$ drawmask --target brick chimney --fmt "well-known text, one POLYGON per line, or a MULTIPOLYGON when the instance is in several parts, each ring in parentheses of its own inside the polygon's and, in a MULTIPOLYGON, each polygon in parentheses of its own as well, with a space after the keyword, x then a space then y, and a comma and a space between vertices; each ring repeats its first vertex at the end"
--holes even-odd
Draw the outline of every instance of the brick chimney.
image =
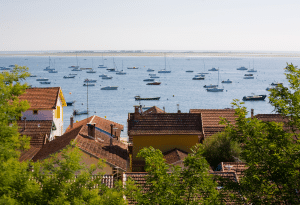
POLYGON ((95 123, 91 123, 87 124, 88 126, 88 136, 91 137, 95 138, 95 123))
POLYGON ((72 130, 74 121, 72 114, 70 117, 70 127, 72 130))
POLYGON ((254 116, 254 109, 251 109, 251 118, 255 117, 254 116))
POLYGON ((140 110, 140 106, 136 105, 135 107, 134 105, 135 110, 134 115, 134 119, 136 119, 134 120, 139 119, 140 115, 139 108, 140 110))

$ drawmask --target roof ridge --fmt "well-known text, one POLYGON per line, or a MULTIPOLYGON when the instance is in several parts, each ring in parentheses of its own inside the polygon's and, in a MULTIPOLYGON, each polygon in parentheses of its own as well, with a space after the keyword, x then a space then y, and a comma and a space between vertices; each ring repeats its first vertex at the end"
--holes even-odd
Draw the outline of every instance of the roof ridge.
POLYGON ((96 115, 93 115, 91 120, 90 120, 89 124, 91 124, 94 119, 96 115))

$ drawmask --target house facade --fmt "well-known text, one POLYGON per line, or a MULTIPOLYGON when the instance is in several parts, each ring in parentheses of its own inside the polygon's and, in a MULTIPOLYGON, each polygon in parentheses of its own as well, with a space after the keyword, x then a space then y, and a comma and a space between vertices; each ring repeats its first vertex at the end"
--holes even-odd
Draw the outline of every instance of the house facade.
POLYGON ((22 101, 27 100, 31 107, 26 111, 22 113, 21 121, 23 120, 28 122, 31 121, 52 121, 52 128, 50 133, 47 137, 49 141, 53 140, 57 136, 61 136, 63 133, 63 108, 66 104, 62 91, 60 87, 51 87, 47 88, 29 88, 25 90, 27 91, 18 98, 22 101))

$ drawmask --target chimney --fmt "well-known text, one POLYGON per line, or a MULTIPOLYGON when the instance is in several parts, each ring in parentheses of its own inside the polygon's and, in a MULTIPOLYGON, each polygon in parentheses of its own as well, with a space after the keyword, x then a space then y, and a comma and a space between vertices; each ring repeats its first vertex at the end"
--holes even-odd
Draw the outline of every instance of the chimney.
POLYGON ((178 113, 181 113, 181 110, 178 110, 178 113))
POLYGON ((115 125, 111 124, 110 123, 111 129, 111 137, 113 137, 113 126, 115 125))
POLYGON ((136 105, 135 107, 134 105, 135 110, 134 115, 134 117, 135 121, 137 118, 138 120, 140 115, 139 110, 140 106, 136 105))
POLYGON ((87 124, 88 126, 88 135, 89 137, 93 137, 95 140, 95 123, 91 123, 87 124))
POLYGON ((70 117, 70 128, 72 129, 73 128, 73 124, 74 120, 72 114, 70 117))
POLYGON ((255 117, 254 116, 254 109, 251 109, 251 118, 255 117))

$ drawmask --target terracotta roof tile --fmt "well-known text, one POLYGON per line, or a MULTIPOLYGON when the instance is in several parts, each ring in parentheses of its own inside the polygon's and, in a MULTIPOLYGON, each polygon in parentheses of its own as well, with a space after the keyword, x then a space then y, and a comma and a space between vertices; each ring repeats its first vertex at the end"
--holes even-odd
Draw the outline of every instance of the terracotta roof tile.
POLYGON ((159 108, 155 106, 154 106, 150 108, 141 114, 145 115, 150 114, 165 113, 164 111, 159 108))
POLYGON ((88 118, 74 124, 72 129, 69 128, 65 134, 58 138, 44 145, 44 146, 33 159, 33 161, 41 160, 49 156, 49 155, 59 151, 66 147, 72 141, 70 140, 75 140, 78 147, 84 151, 98 158, 105 159, 109 163, 115 166, 117 166, 126 171, 127 167, 127 159, 128 155, 127 150, 127 145, 115 139, 112 139, 112 146, 110 146, 110 124, 114 124, 118 128, 117 132, 117 136, 120 136, 121 129, 123 129, 123 125, 101 118, 97 116, 92 116, 88 118), (87 123, 96 123, 95 136, 95 140, 88 136, 88 128, 87 123))
POLYGON ((184 160, 184 158, 188 156, 188 153, 179 149, 175 148, 176 149, 173 149, 169 151, 163 153, 164 157, 164 158, 168 164, 173 164, 184 160))
POLYGON ((51 87, 47 88, 29 88, 25 90, 27 91, 18 98, 22 101, 25 100, 26 100, 29 102, 30 106, 29 110, 38 109, 55 109, 56 107, 57 100, 59 97, 59 93, 60 87, 51 87))
POLYGON ((41 148, 42 147, 36 147, 31 145, 29 149, 22 152, 21 153, 19 160, 21 162, 27 160, 31 160, 38 152, 41 148))
POLYGON ((167 113, 147 114, 141 115, 138 113, 130 113, 128 121, 128 128, 129 142, 132 135, 138 135, 169 134, 202 134, 201 118, 201 114, 181 113, 167 113))
POLYGON ((204 137, 208 137, 218 132, 220 132, 224 129, 225 125, 220 125, 219 123, 221 119, 219 118, 221 117, 225 118, 230 122, 234 124, 235 124, 235 120, 236 118, 234 109, 190 109, 190 113, 201 113, 203 127, 204 137))
POLYGON ((223 172, 235 172, 237 176, 237 181, 238 181, 244 176, 243 171, 247 169, 247 167, 246 163, 240 162, 222 162, 218 165, 218 169, 223 172))

